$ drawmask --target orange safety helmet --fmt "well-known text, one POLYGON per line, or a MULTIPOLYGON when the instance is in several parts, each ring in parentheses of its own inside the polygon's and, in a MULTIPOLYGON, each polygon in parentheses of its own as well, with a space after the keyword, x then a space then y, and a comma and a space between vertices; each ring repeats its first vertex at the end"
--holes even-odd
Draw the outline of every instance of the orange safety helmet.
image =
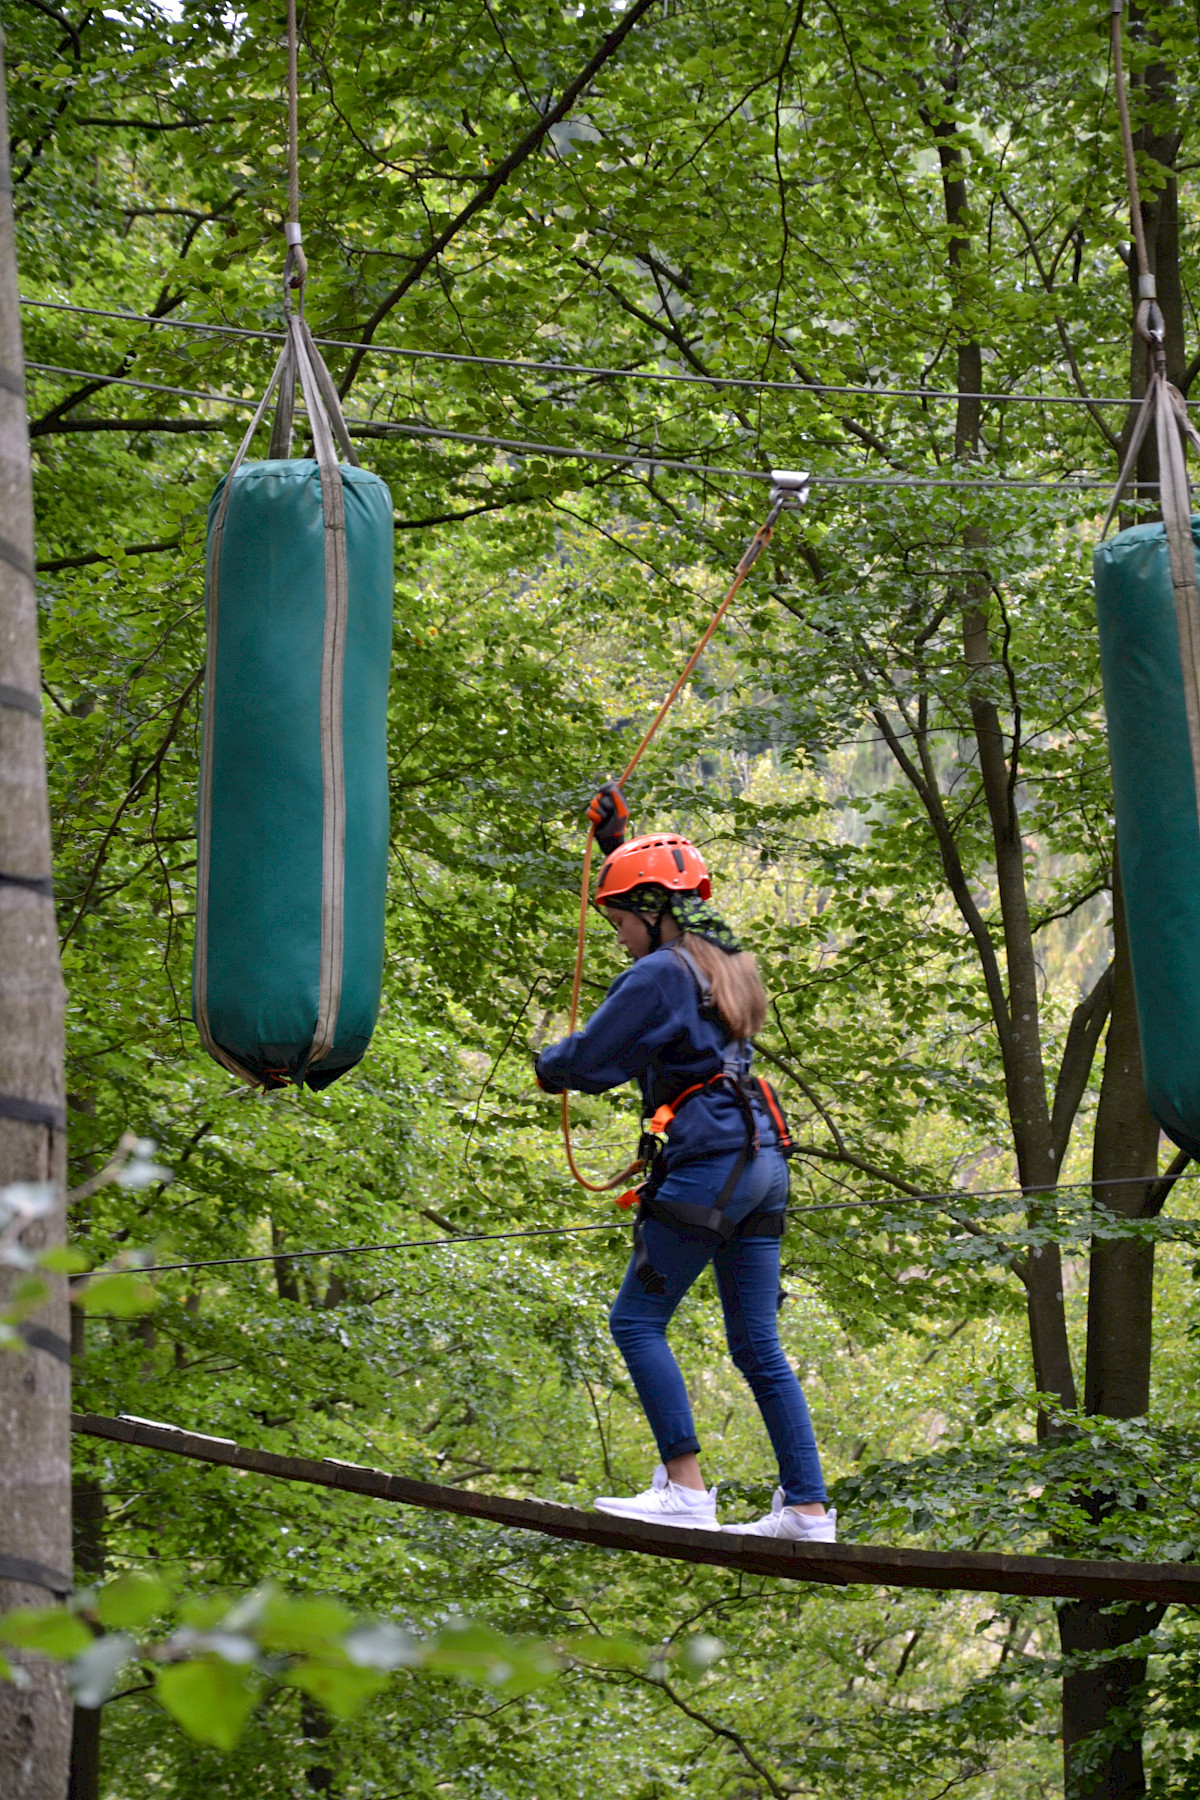
POLYGON ((712 891, 706 864, 692 843, 678 834, 651 834, 635 838, 621 845, 606 858, 600 869, 595 901, 596 906, 602 908, 642 885, 653 884, 675 893, 696 893, 706 901, 712 891))

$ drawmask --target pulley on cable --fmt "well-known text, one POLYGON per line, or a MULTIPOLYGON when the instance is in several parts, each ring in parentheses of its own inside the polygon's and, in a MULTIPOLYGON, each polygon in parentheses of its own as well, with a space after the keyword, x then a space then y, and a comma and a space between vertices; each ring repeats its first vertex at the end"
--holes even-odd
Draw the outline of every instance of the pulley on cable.
POLYGON ((288 0, 289 197, 284 278, 285 343, 265 394, 209 509, 206 595, 207 651, 197 837, 198 882, 193 987, 194 1016, 204 1046, 225 1069, 254 1085, 325 1087, 361 1060, 374 1030, 381 991, 389 817, 386 730, 393 604, 393 506, 386 483, 359 467, 333 385, 304 318, 305 263, 299 222, 296 0, 288 0), (301 389, 314 455, 292 459, 296 382, 301 389), (273 396, 277 396, 267 461, 245 460, 273 396))
POLYGON ((1147 349, 1147 383, 1093 565, 1122 882, 1148 1101, 1161 1127, 1183 1150, 1200 1157, 1200 590, 1197 577, 1198 520, 1192 518, 1185 448, 1200 443, 1181 392, 1166 379, 1165 328, 1146 249, 1121 56, 1122 0, 1111 0, 1113 61, 1138 269, 1137 331, 1147 349), (1152 426, 1157 453, 1162 521, 1132 526, 1105 542, 1107 531, 1152 426))

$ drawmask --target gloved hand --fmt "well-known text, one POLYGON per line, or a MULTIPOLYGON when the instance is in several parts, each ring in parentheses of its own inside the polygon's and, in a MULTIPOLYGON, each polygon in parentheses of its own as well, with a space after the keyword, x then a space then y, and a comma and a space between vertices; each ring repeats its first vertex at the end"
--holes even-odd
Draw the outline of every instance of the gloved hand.
POLYGON ((557 1094, 561 1092, 562 1088, 552 1085, 544 1076, 540 1066, 540 1057, 535 1057, 533 1070, 536 1083, 539 1089, 545 1094, 557 1094))
POLYGON ((623 844, 630 819, 629 811, 619 786, 610 781, 603 784, 587 808, 586 815, 595 829, 595 840, 602 854, 605 858, 623 844))

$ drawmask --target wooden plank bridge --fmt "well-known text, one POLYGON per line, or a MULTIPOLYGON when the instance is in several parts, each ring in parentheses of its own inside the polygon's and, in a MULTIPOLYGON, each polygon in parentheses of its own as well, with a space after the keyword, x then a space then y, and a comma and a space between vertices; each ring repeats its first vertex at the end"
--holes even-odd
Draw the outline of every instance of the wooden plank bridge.
POLYGON ((720 1566, 754 1575, 839 1586, 860 1585, 985 1592, 1003 1595, 1200 1605, 1200 1564, 1154 1564, 851 1544, 810 1544, 637 1522, 550 1502, 508 1498, 418 1480, 334 1459, 307 1459, 241 1445, 236 1442, 126 1415, 117 1416, 72 1415, 72 1428, 77 1433, 279 1479, 304 1482, 398 1504, 448 1512, 510 1528, 532 1531, 598 1548, 720 1566))

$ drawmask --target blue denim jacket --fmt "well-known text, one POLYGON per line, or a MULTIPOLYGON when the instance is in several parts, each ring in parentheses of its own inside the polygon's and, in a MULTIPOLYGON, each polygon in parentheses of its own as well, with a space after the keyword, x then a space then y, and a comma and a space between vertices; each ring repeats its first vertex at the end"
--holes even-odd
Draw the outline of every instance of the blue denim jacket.
MULTIPOLYGON (((551 1093, 570 1089, 597 1094, 636 1078, 641 1089, 643 1117, 651 1117, 659 1105, 694 1083, 705 1082, 722 1067, 729 1041, 722 1025, 702 1004, 696 981, 685 962, 666 945, 634 963, 613 982, 603 1002, 584 1029, 541 1051, 535 1070, 542 1087, 551 1093)), ((745 1119, 733 1095, 723 1083, 691 1096, 670 1125, 664 1156, 665 1167, 740 1148, 746 1137, 745 1119)), ((776 1146, 777 1136, 768 1112, 756 1101, 754 1109, 762 1149, 776 1146)))

